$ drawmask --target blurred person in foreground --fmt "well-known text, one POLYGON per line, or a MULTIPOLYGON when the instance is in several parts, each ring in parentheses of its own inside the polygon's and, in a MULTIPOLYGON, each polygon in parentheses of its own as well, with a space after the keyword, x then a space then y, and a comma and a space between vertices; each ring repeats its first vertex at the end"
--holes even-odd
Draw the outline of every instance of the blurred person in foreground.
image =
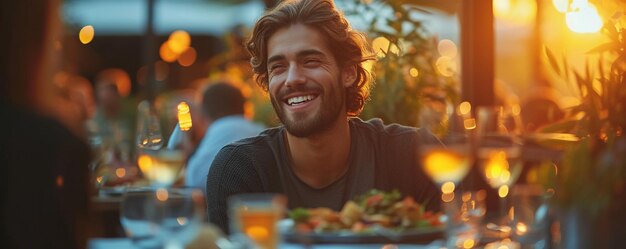
POLYGON ((52 75, 56 71, 60 56, 54 46, 60 35, 61 24, 59 20, 59 1, 23 0, 25 1, 1 1, 0 6, 0 25, 4 39, 0 39, 0 47, 5 50, 0 58, 0 116, 4 119, 0 124, 0 160, 2 164, 0 176, 1 192, 1 212, 0 248, 23 248, 27 249, 48 248, 85 248, 87 229, 86 225, 89 203, 89 179, 88 175, 89 149, 85 143, 58 121, 48 117, 53 114, 58 104, 53 96, 52 75))
MULTIPOLYGON (((188 160, 185 175, 185 185, 205 189, 207 182, 207 177, 211 163, 221 148, 228 144, 241 139, 258 135, 263 129, 263 127, 250 121, 244 117, 246 99, 239 88, 229 82, 217 81, 209 84, 203 92, 201 103, 203 118, 208 126, 204 136, 195 150, 188 160)), ((176 128, 172 137, 179 137, 180 129, 176 128)))
POLYGON ((332 0, 303 0, 299 1, 284 1, 257 21, 252 35, 246 45, 252 56, 251 62, 258 84, 268 92, 275 111, 283 126, 266 130, 258 136, 238 141, 223 148, 213 161, 207 181, 207 200, 209 220, 228 232, 227 199, 234 194, 256 192, 278 192, 287 196, 289 208, 327 207, 339 211, 348 200, 373 188, 385 190, 399 189, 404 195, 411 195, 420 203, 428 202, 429 207, 438 207, 437 189, 417 164, 416 149, 418 137, 437 139, 424 130, 394 124, 386 125, 379 119, 364 121, 357 118, 367 100, 373 77, 362 67, 362 62, 375 58, 363 34, 353 30, 342 13, 336 9, 332 0))

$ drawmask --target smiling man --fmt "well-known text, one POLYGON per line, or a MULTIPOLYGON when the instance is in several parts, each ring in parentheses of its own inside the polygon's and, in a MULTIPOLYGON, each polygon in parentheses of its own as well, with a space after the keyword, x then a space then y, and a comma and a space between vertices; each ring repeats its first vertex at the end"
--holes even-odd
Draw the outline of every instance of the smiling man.
POLYGON ((252 57, 251 62, 258 84, 269 93, 275 111, 283 126, 266 130, 258 136, 242 140, 224 147, 213 161, 207 183, 207 200, 209 220, 228 232, 227 201, 229 196, 240 193, 261 192, 278 192, 287 196, 289 208, 302 207, 326 207, 339 210, 346 201, 373 188, 386 190, 399 189, 403 194, 414 196, 418 202, 430 201, 431 206, 437 206, 436 199, 437 189, 424 174, 417 163, 416 150, 418 136, 435 137, 419 129, 397 125, 385 125, 378 119, 363 121, 355 117, 361 112, 369 93, 373 78, 362 66, 363 62, 375 58, 363 34, 353 30, 342 13, 338 11, 331 0, 302 0, 298 1, 285 1, 267 13, 256 23, 252 36, 246 45, 252 57))

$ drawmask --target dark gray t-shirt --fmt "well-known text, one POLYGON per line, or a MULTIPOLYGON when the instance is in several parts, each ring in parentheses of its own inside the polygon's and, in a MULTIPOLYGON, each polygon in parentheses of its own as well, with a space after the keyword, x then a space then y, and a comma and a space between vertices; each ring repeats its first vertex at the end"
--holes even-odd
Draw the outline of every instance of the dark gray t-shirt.
MULTIPOLYGON (((280 139, 280 143, 281 151, 285 152, 280 154, 283 163, 278 163, 278 169, 285 193, 289 201, 289 208, 303 207, 307 208, 326 207, 336 210, 340 210, 347 201, 355 196, 362 195, 374 187, 374 180, 375 164, 373 147, 368 145, 366 138, 351 124, 351 145, 348 163, 349 167, 342 177, 322 188, 313 188, 301 180, 292 170, 290 157, 286 154, 284 139, 280 139)), ((280 133, 280 137, 284 138, 285 134, 284 131, 280 133)))
POLYGON ((330 185, 321 189, 314 189, 302 182, 289 171, 289 161, 286 153, 283 135, 285 131, 284 127, 271 128, 254 137, 241 140, 226 146, 221 150, 213 161, 207 180, 207 202, 209 221, 228 232, 228 198, 233 195, 242 193, 269 192, 281 193, 288 196, 289 207, 319 207, 323 206, 339 210, 347 200, 374 188, 387 191, 397 189, 404 195, 413 196, 418 203, 428 203, 428 208, 439 208, 438 188, 425 174, 417 163, 416 152, 418 142, 426 138, 437 139, 425 130, 394 124, 386 125, 379 119, 364 121, 357 118, 349 120, 351 131, 350 169, 346 175, 330 185))

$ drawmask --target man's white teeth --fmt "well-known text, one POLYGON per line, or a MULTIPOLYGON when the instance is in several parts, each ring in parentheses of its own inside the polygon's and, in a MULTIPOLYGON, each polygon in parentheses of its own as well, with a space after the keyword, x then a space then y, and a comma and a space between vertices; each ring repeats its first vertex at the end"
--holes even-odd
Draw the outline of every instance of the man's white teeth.
POLYGON ((304 95, 306 96, 301 96, 293 97, 288 99, 287 102, 289 105, 298 104, 312 100, 315 97, 312 95, 304 95))

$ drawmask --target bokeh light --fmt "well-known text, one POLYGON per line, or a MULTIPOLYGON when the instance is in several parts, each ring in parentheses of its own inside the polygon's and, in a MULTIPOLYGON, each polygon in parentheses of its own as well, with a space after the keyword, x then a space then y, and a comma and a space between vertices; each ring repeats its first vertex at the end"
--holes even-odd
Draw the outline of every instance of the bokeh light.
POLYGON ((86 44, 90 43, 93 39, 95 35, 95 31, 93 26, 89 25, 82 27, 81 30, 79 32, 79 39, 82 44, 86 44))
POLYGON ((603 25, 603 22, 595 6, 585 0, 580 0, 572 2, 570 6, 570 10, 566 14, 566 23, 568 28, 572 31, 578 33, 594 33, 599 32, 603 25))
POLYGON ((435 64, 438 72, 443 76, 448 77, 449 77, 453 76, 457 69, 456 62, 449 57, 445 56, 442 56, 437 59, 435 64))
POLYGON ((569 5, 569 0, 552 0, 552 3, 556 10, 561 13, 566 13, 569 5))
POLYGON ((450 58, 454 58, 457 56, 458 50, 458 49, 456 45, 453 41, 446 39, 442 40, 438 43, 438 51, 442 56, 446 56, 450 58))
POLYGON ((178 57, 178 53, 175 53, 171 48, 169 45, 169 41, 165 41, 161 46, 159 52, 161 59, 166 62, 172 62, 176 61, 178 57))
POLYGON ((417 77, 419 76, 419 72, 417 68, 412 68, 409 70, 409 74, 412 76, 410 77, 417 77))
POLYGON ((191 38, 189 34, 185 31, 183 30, 176 30, 170 35, 167 43, 169 48, 176 54, 180 54, 186 50, 190 46, 191 42, 191 38))
POLYGON ((441 187, 442 192, 445 194, 451 193, 454 192, 455 188, 455 184, 452 182, 445 182, 441 187))
POLYGON ((188 67, 194 64, 197 54, 196 55, 196 50, 192 47, 188 47, 188 49, 183 52, 178 58, 178 62, 181 66, 188 67))
POLYGON ((394 54, 398 54, 399 53, 399 49, 395 44, 391 44, 389 40, 385 37, 376 37, 372 42, 372 46, 378 57, 382 58, 383 56, 384 58, 386 53, 390 52, 394 54))

